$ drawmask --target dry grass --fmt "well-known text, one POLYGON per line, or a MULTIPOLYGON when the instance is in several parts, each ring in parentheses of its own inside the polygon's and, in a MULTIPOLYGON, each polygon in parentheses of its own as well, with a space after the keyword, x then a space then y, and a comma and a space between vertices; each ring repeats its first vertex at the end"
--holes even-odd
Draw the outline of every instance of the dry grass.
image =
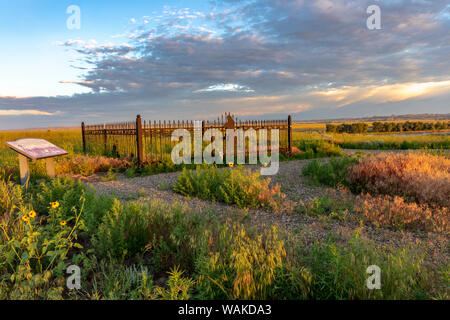
POLYGON ((402 196, 417 202, 446 207, 450 206, 450 159, 447 157, 428 154, 395 154, 389 153, 367 157, 349 168, 348 173, 348 181, 352 184, 356 185, 360 190, 374 194, 385 194, 402 196))
POLYGON ((58 174, 69 173, 79 174, 87 176, 95 173, 96 172, 105 172, 112 168, 118 170, 123 170, 131 166, 131 162, 124 160, 112 158, 105 157, 101 156, 93 157, 85 155, 78 155, 71 158, 66 158, 61 161, 57 163, 56 167, 58 174))
POLYGON ((362 195, 357 197, 355 208, 357 212, 361 213, 368 222, 373 224, 378 227, 390 227, 399 230, 420 230, 432 232, 441 232, 449 234, 450 230, 450 213, 447 207, 441 208, 430 206, 425 204, 407 203, 403 198, 399 197, 383 196, 373 197, 369 195, 362 195))

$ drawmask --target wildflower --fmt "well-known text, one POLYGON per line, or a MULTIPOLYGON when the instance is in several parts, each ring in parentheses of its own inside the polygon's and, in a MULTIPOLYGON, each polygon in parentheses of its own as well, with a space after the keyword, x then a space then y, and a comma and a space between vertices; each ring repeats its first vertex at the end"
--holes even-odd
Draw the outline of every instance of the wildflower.
POLYGON ((231 162, 227 165, 229 165, 229 167, 233 167, 235 165, 231 162))
POLYGON ((25 276, 28 281, 32 276, 32 274, 31 273, 27 273, 25 276))
POLYGON ((24 222, 28 222, 29 221, 29 217, 26 215, 25 214, 22 218, 22 219, 24 222))
POLYGON ((31 210, 28 214, 29 217, 32 218, 36 217, 36 212, 33 210, 31 210))
POLYGON ((52 208, 58 208, 60 205, 58 201, 54 201, 56 202, 52 202, 50 203, 52 208))
POLYGON ((64 220, 60 222, 61 227, 62 226, 65 226, 66 225, 66 221, 64 220))

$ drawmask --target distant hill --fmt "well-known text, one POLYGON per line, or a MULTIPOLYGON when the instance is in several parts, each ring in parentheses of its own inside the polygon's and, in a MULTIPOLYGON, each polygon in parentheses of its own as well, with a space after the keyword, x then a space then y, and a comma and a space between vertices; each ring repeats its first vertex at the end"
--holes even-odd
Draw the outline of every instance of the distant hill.
POLYGON ((408 114, 402 115, 380 116, 376 116, 356 118, 341 118, 321 120, 320 119, 316 120, 303 120, 298 122, 308 123, 309 122, 325 122, 329 123, 334 122, 356 122, 354 121, 363 122, 370 122, 381 121, 379 122, 388 121, 403 121, 422 120, 426 121, 427 120, 432 120, 436 121, 441 120, 450 120, 450 113, 444 114, 430 114, 426 113, 424 114, 408 114))
POLYGON ((37 132, 48 131, 76 131, 80 130, 81 132, 81 127, 49 127, 47 128, 36 128, 18 129, 0 130, 0 132, 10 132, 29 131, 37 132))

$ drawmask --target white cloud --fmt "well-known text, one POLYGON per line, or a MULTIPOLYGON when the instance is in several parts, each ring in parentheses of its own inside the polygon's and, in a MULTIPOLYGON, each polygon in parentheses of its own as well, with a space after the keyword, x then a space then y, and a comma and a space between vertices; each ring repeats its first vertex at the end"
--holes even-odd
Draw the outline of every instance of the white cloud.
POLYGON ((57 111, 52 113, 53 112, 48 112, 36 110, 28 109, 30 110, 19 110, 11 109, 1 110, 0 108, 0 116, 12 116, 31 115, 40 115, 53 116, 58 114, 61 112, 57 111))
POLYGON ((213 85, 203 89, 197 90, 194 92, 210 92, 219 91, 238 92, 253 92, 255 91, 246 86, 241 86, 243 85, 229 83, 225 84, 226 83, 223 83, 219 84, 213 85))

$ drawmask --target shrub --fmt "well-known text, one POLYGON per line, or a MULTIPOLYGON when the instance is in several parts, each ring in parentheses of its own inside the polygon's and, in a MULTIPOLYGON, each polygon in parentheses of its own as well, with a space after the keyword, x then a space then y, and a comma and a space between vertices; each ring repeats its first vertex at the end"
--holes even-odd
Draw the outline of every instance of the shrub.
POLYGON ((366 158, 349 168, 348 181, 354 185, 355 191, 360 191, 378 194, 385 194, 402 196, 414 201, 442 206, 450 207, 450 159, 446 157, 442 156, 427 154, 394 154, 390 153, 366 158))
POLYGON ((187 208, 179 204, 169 205, 156 200, 146 204, 136 202, 123 205, 116 199, 113 206, 105 215, 93 240, 94 245, 102 256, 110 256, 116 259, 131 257, 137 254, 145 254, 150 260, 152 265, 156 271, 164 271, 175 265, 179 265, 185 269, 192 269, 194 257, 191 240, 199 230, 200 221, 197 215, 187 215, 187 208))
POLYGON ((369 194, 364 196, 359 196, 356 202, 356 210, 362 214, 366 220, 378 227, 381 226, 388 226, 400 230, 419 230, 449 233, 450 229, 449 219, 450 215, 448 208, 437 208, 425 204, 409 203, 405 202, 403 198, 396 196, 395 197, 387 196, 371 197, 369 194))
POLYGON ((202 199, 217 200, 230 204, 236 204, 240 207, 266 208, 270 208, 278 211, 282 206, 282 200, 284 196, 281 192, 280 185, 270 186, 270 179, 265 179, 261 178, 259 172, 239 167, 235 169, 219 169, 214 166, 204 166, 197 167, 196 171, 183 169, 174 186, 174 191, 188 196, 193 195, 202 199))
POLYGON ((66 178, 58 178, 43 182, 38 185, 32 187, 32 203, 38 214, 43 215, 48 215, 50 208, 51 208, 50 203, 54 202, 58 202, 62 209, 63 216, 70 215, 73 208, 79 210, 81 205, 80 198, 82 196, 86 193, 86 188, 82 182, 66 178))
POLYGON ((129 256, 141 252, 150 240, 150 233, 148 232, 149 220, 147 216, 142 209, 142 205, 138 203, 131 203, 124 206, 119 200, 114 200, 114 204, 111 209, 105 214, 99 227, 96 236, 92 241, 101 255, 106 256, 110 256, 114 258, 119 258, 129 256))
POLYGON ((302 173, 305 176, 309 176, 314 183, 318 184, 322 184, 335 187, 341 185, 348 186, 347 175, 348 168, 353 164, 355 164, 358 160, 357 156, 349 157, 351 156, 345 156, 343 157, 330 159, 329 161, 321 164, 318 160, 313 160, 307 165, 303 168, 302 173))

